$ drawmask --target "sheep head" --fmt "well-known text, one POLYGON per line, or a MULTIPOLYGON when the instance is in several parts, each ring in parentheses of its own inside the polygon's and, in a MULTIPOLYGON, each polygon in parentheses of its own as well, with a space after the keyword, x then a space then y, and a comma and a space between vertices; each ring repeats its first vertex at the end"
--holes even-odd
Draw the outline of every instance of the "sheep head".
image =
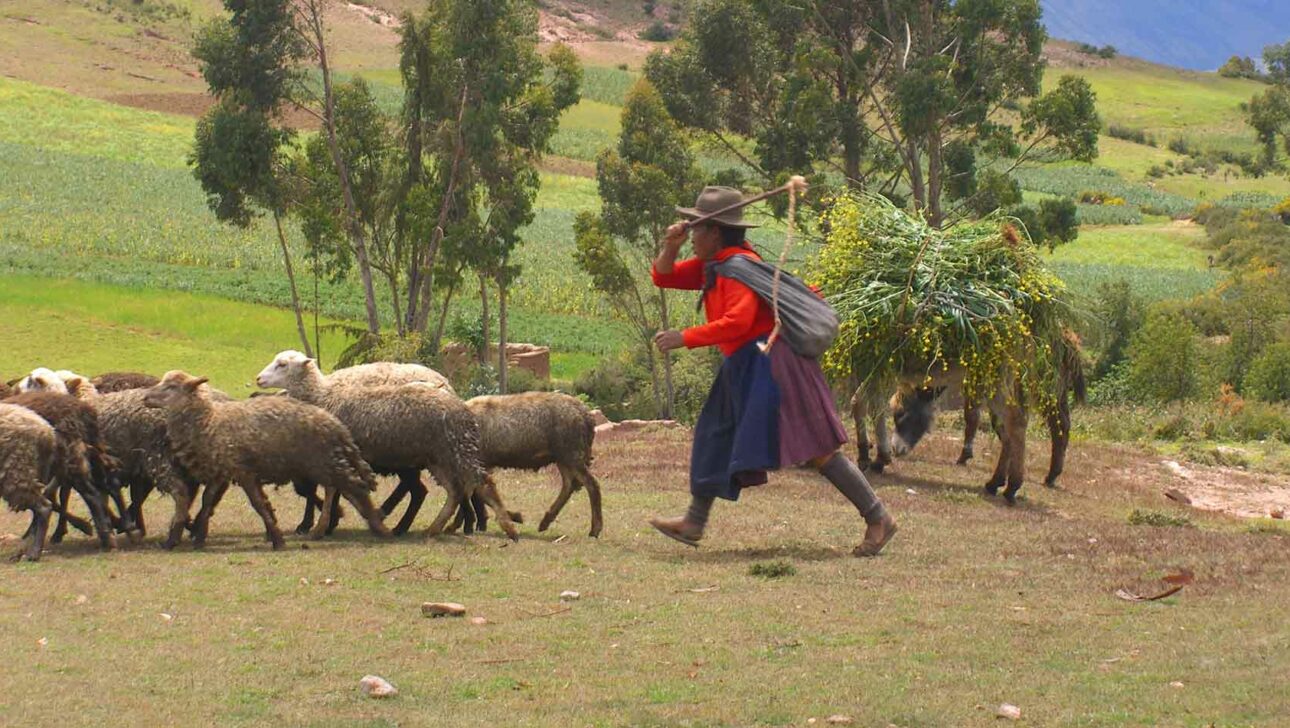
POLYGON ((175 370, 167 373, 158 384, 148 389, 143 400, 144 405, 152 408, 177 407, 194 398, 199 397, 198 388, 209 380, 205 377, 194 377, 180 370, 175 370))
POLYGON ((31 373, 19 381, 17 388, 19 392, 50 392, 62 394, 68 394, 67 386, 61 378, 53 371, 43 367, 39 367, 31 371, 31 373))
POLYGON ((278 354, 271 363, 264 368, 257 376, 256 381, 258 387, 265 388, 286 388, 292 383, 299 380, 302 375, 311 368, 316 369, 316 361, 295 350, 287 350, 278 354))

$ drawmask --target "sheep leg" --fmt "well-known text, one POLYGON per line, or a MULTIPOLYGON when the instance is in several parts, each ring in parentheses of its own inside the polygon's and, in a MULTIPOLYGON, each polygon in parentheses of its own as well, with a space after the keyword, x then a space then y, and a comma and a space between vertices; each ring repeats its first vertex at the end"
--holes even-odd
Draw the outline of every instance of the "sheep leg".
POLYGON ((414 492, 414 487, 410 484, 409 479, 401 473, 399 475, 399 482, 395 488, 382 504, 381 509, 385 515, 389 516, 403 499, 405 497, 414 492))
POLYGON ((487 528, 488 516, 488 510, 487 505, 483 497, 477 492, 470 497, 470 504, 474 517, 474 530, 481 532, 485 532, 487 528))
POLYGON ((154 489, 154 484, 147 480, 136 479, 131 481, 130 490, 130 496, 131 502, 129 508, 130 516, 141 535, 146 535, 146 531, 142 507, 148 497, 154 489))
POLYGON ((186 487, 174 487, 171 494, 174 502, 174 511, 167 536, 160 547, 166 550, 172 550, 180 541, 184 530, 188 523, 193 493, 186 487))
POLYGON ((295 530, 297 534, 303 535, 311 532, 315 522, 315 507, 321 508, 322 504, 318 499, 316 491, 316 485, 293 481, 293 487, 296 493, 306 501, 302 520, 295 530))
MULTIPOLYGON (((70 483, 60 483, 57 488, 57 500, 59 516, 58 522, 53 533, 49 539, 50 543, 59 544, 66 537, 69 516, 67 515, 72 487, 70 483)), ((87 527, 83 532, 89 535, 93 532, 87 527)))
MULTIPOLYGON (((337 491, 334 487, 324 486, 319 517, 309 533, 310 537, 315 540, 319 540, 331 531, 328 527, 332 520, 332 515, 336 505, 337 491)), ((311 488, 316 492, 316 486, 311 484, 311 488)))
POLYGON ((557 517, 567 503, 577 486, 578 481, 572 470, 562 463, 556 463, 561 477, 561 490, 543 517, 538 527, 539 532, 545 532, 557 517))
MULTIPOLYGON (((466 496, 466 490, 460 485, 463 479, 459 477, 452 477, 455 473, 439 468, 435 468, 430 471, 436 482, 446 491, 446 498, 440 511, 426 532, 426 536, 437 536, 443 533, 446 527, 461 505, 466 496)), ((408 518, 405 513, 404 520, 408 518)), ((408 511, 412 510, 411 504, 408 511)))
POLYGON ((32 516, 32 525, 30 539, 24 551, 19 554, 18 558, 33 562, 38 561, 42 553, 49 526, 50 517, 53 510, 52 504, 46 499, 41 497, 36 505, 31 508, 32 516))
MULTIPOLYGON (((384 537, 389 537, 393 535, 389 528, 384 523, 384 514, 375 505, 372 501, 369 494, 365 492, 354 493, 347 489, 339 492, 354 506, 369 525, 369 529, 373 534, 384 537)), ((338 502, 332 504, 333 510, 340 508, 338 502)))
POLYGON ((518 541, 518 533, 502 501, 499 493, 492 478, 486 475, 483 481, 476 491, 482 491, 483 497, 487 505, 492 508, 502 530, 513 541, 518 541))
POLYGON ((101 493, 89 485, 82 485, 77 490, 89 509, 94 527, 99 539, 101 549, 106 551, 116 549, 116 543, 109 515, 101 493))
POLYGON ((384 514, 389 515, 405 494, 410 496, 410 501, 406 511, 392 531, 394 535, 403 535, 410 529, 428 493, 428 489, 422 481, 419 472, 405 471, 399 473, 399 483, 394 492, 381 507, 384 514))
POLYGON ((218 484, 207 484, 202 495, 202 504, 192 529, 192 536, 194 547, 198 549, 204 548, 205 542, 208 534, 209 522, 216 507, 219 503, 228 487, 228 482, 218 484))
POLYGON ((603 518, 600 485, 585 465, 576 468, 575 472, 583 483, 587 493, 590 506, 592 523, 589 535, 594 538, 598 538, 603 528, 603 518))
POLYGON ((260 483, 254 479, 239 480, 239 482, 253 508, 262 519, 266 533, 266 539, 270 541, 274 550, 281 550, 285 548, 285 542, 276 521, 276 517, 260 483))

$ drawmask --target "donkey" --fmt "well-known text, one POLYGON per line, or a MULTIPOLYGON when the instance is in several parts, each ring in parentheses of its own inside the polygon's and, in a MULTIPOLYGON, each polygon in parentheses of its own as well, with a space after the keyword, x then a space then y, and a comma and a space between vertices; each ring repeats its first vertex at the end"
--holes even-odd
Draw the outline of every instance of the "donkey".
MULTIPOLYGON (((881 386, 857 387, 851 401, 857 433, 858 461, 861 467, 880 472, 893 462, 893 457, 908 454, 931 428, 934 421, 934 403, 946 390, 961 388, 964 372, 961 368, 952 367, 947 370, 934 370, 929 383, 926 371, 911 372, 881 386), (871 461, 866 422, 872 416, 878 457, 871 461), (886 411, 889 407, 895 423, 895 432, 888 436, 886 411), (895 395, 888 400, 885 394, 895 389, 895 395)), ((1006 372, 998 388, 985 403, 990 409, 995 430, 1003 443, 996 469, 985 487, 987 493, 994 495, 1003 487, 1005 500, 1012 505, 1024 480, 1025 433, 1028 422, 1026 394, 1014 377, 1006 372)), ((1071 332, 1064 332, 1061 340, 1054 348, 1057 372, 1054 395, 1057 407, 1046 417, 1052 440, 1050 467, 1044 483, 1052 488, 1063 469, 1070 432, 1070 393, 1074 393, 1076 402, 1084 403, 1086 395, 1086 382, 1078 338, 1071 332)), ((965 401, 965 442, 957 463, 964 464, 972 458, 974 440, 980 422, 981 402, 965 401)))

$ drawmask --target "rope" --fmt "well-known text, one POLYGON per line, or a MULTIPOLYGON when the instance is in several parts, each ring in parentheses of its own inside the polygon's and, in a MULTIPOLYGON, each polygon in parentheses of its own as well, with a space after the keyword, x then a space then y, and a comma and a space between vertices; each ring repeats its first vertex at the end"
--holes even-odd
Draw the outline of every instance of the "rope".
POLYGON ((792 246, 795 230, 797 194, 806 190, 807 185, 805 177, 794 175, 785 186, 789 194, 788 219, 786 238, 774 275, 772 285, 772 306, 774 318, 774 326, 765 343, 758 345, 761 352, 768 355, 779 336, 782 326, 779 305, 779 295, 782 270, 786 264, 789 252, 792 246))

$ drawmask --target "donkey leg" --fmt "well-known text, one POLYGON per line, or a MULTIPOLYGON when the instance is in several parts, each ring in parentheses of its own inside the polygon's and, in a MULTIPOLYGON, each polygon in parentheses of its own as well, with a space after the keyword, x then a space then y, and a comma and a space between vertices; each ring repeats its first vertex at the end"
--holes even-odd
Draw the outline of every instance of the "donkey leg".
POLYGON ((1045 487, 1055 488, 1057 479, 1064 470, 1064 463, 1070 439, 1070 404, 1067 396, 1064 391, 1058 399, 1057 410, 1048 416, 1047 420, 1051 441, 1051 447, 1050 466, 1044 482, 1045 487))
POLYGON ((979 428, 981 415, 981 406, 965 400, 964 409, 964 432, 962 449, 956 464, 965 466, 974 456, 974 442, 979 428))

